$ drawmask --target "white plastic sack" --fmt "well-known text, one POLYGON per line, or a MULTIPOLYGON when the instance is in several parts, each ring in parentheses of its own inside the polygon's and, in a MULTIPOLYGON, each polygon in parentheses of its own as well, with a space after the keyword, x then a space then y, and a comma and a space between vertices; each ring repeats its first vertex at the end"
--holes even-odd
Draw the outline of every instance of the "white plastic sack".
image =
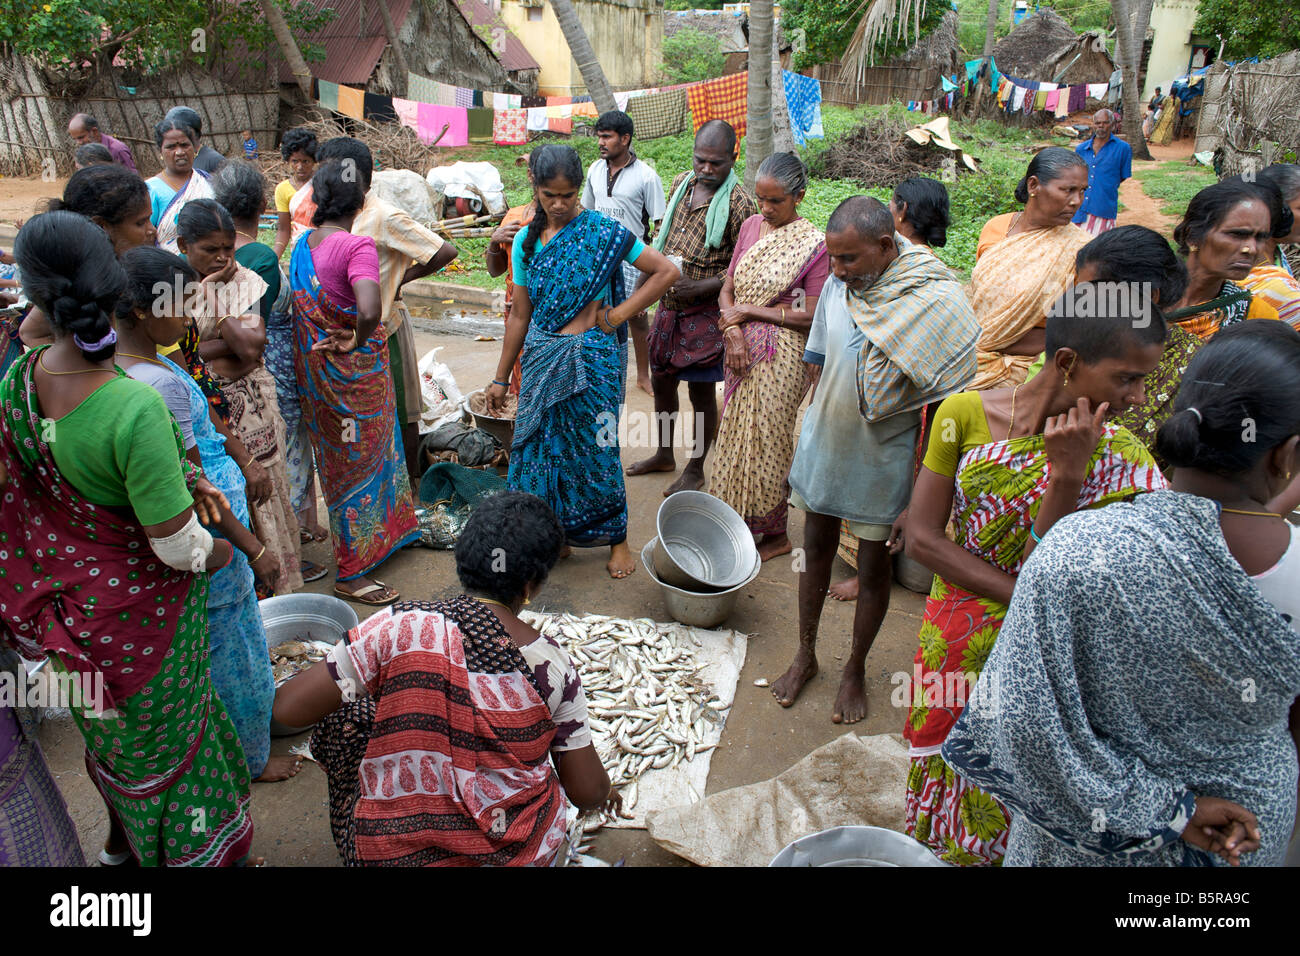
POLYGON ((418 365, 422 398, 422 405, 419 429, 421 434, 430 432, 446 422, 461 418, 461 404, 463 397, 448 366, 436 358, 442 346, 431 350, 421 358, 418 365))
POLYGON ((415 171, 402 169, 379 170, 373 174, 371 188, 378 197, 396 206, 421 223, 426 223, 443 218, 440 213, 441 207, 430 184, 415 171))
POLYGON ((485 199, 488 206, 484 213, 504 214, 508 209, 502 180, 498 171, 492 163, 459 161, 449 166, 436 167, 427 174, 427 180, 434 190, 450 198, 485 199))

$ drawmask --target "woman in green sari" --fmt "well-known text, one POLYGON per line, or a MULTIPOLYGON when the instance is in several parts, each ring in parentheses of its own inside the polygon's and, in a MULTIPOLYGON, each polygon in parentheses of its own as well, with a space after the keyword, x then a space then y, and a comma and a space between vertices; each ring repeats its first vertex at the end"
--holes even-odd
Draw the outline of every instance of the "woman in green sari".
POLYGON ((77 679, 82 692, 67 702, 86 743, 87 771, 106 802, 113 824, 103 860, 123 863, 128 854, 142 865, 232 865, 246 859, 252 841, 248 772, 236 731, 210 682, 206 609, 208 574, 231 560, 230 544, 213 538, 199 522, 216 520, 220 493, 184 459, 179 431, 159 393, 114 367, 115 337, 108 315, 126 282, 106 235, 88 220, 68 212, 54 212, 35 217, 20 231, 15 249, 28 295, 50 319, 56 343, 31 351, 12 367, 0 386, 0 610, 8 639, 28 659, 50 658, 50 666, 77 679))
POLYGON ((912 703, 904 730, 911 756, 906 802, 906 830, 945 861, 967 865, 997 865, 1005 852, 1009 816, 999 803, 946 766, 939 752, 994 644, 1021 567, 1053 523, 1068 514, 1167 486, 1147 449, 1128 432, 1105 419, 1145 400, 1143 382, 1161 357, 1166 328, 1158 312, 1143 324, 1132 310, 1115 308, 1090 285, 1078 285, 1064 295, 1093 295, 1099 306, 1090 310, 1053 308, 1046 322, 1046 367, 1019 386, 951 395, 938 408, 910 506, 906 532, 907 552, 936 573, 922 624, 910 690, 912 703), (944 535, 951 516, 956 541, 944 535))

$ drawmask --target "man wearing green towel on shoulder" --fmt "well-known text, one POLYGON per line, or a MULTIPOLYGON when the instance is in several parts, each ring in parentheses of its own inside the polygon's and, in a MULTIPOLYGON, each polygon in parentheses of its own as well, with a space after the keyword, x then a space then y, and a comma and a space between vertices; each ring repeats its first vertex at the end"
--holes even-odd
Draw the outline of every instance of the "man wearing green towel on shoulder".
POLYGON ((693 170, 679 174, 672 183, 662 226, 653 245, 680 266, 681 276, 660 300, 648 339, 650 365, 655 406, 655 428, 650 430, 657 447, 653 456, 628 466, 627 475, 674 471, 676 467, 672 444, 678 409, 678 382, 685 380, 695 416, 695 442, 681 476, 664 490, 665 497, 679 490, 698 490, 704 486, 703 465, 718 426, 716 383, 723 380, 724 342, 717 323, 720 317, 718 299, 742 224, 758 210, 733 172, 737 143, 736 131, 725 121, 710 120, 699 128, 693 144, 693 170))

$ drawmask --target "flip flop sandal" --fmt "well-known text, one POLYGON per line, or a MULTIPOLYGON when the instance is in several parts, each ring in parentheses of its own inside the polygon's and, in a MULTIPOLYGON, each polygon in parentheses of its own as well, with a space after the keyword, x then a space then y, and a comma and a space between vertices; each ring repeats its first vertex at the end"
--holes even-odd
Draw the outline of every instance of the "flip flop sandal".
POLYGON ((306 560, 302 560, 300 568, 304 582, 312 582, 325 577, 328 572, 326 568, 313 562, 306 560))
POLYGON ((386 584, 377 580, 373 583, 355 592, 348 592, 343 590, 336 585, 334 592, 337 596, 346 600, 377 607, 390 605, 400 599, 400 594, 394 592, 393 596, 387 599, 366 599, 370 595, 390 590, 386 584))
POLYGON ((98 860, 101 865, 107 867, 115 867, 124 865, 133 860, 133 854, 128 850, 114 854, 110 854, 106 849, 101 849, 98 855, 98 860))

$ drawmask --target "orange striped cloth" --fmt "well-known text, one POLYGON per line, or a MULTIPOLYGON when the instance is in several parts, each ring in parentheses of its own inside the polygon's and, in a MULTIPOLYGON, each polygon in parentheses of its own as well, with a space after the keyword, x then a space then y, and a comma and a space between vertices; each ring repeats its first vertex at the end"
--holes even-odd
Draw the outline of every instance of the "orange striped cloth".
POLYGON ((708 120, 719 119, 729 123, 735 130, 738 137, 744 137, 746 130, 747 108, 747 71, 687 86, 686 90, 692 117, 693 128, 696 132, 708 120))

